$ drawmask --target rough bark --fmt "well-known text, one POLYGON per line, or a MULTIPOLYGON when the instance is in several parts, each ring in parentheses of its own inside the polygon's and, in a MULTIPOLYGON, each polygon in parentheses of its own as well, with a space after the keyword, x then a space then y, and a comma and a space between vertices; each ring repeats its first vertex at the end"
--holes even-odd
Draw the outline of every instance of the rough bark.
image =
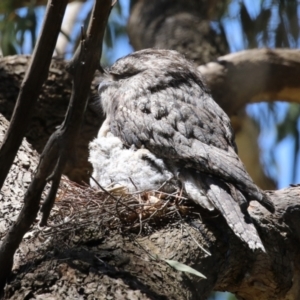
POLYGON ((147 1, 141 0, 136 3, 132 10, 128 24, 128 32, 131 43, 135 50, 139 50, 152 47, 166 49, 173 49, 185 55, 188 59, 192 60, 198 65, 212 61, 221 55, 229 52, 225 34, 218 34, 210 27, 210 22, 213 17, 212 12, 217 15, 223 4, 220 0, 209 1, 181 0, 147 1))
POLYGON ((228 114, 231 115, 249 103, 265 101, 271 102, 277 100, 300 103, 300 87, 299 83, 300 73, 300 51, 289 49, 253 49, 230 54, 218 58, 216 62, 211 62, 205 65, 198 66, 212 92, 213 97, 228 114))
MULTIPOLYGON (((2 240, 5 231, 12 225, 15 220, 22 205, 21 201, 31 181, 34 170, 35 171, 39 158, 37 152, 33 150, 30 144, 24 140, 18 152, 8 176, 5 181, 4 185, 0 194, 0 203, 1 207, 0 212, 0 236, 2 240)), ((9 123, 1 114, 0 117, 0 143, 2 143, 5 132, 7 130, 9 123)))
MULTIPOLYGON (((187 219, 155 227, 139 236, 135 232, 130 233, 101 226, 101 220, 106 216, 103 211, 93 221, 82 218, 77 223, 87 224, 80 229, 67 232, 58 229, 55 234, 47 235, 48 227, 42 232, 36 224, 26 236, 18 252, 14 267, 14 274, 6 286, 4 299, 77 299, 106 299, 110 296, 114 299, 205 299, 212 290, 226 290, 235 293, 242 299, 273 299, 286 300, 299 298, 299 280, 300 259, 298 245, 300 237, 299 224, 300 216, 299 197, 299 186, 269 193, 276 206, 276 213, 272 215, 254 201, 249 210, 256 223, 260 235, 266 247, 267 254, 249 251, 231 231, 220 216, 202 215, 202 221, 196 219, 192 221, 187 219), (175 270, 163 261, 158 259, 171 259, 188 265, 203 273, 208 279, 201 279, 193 275, 175 270), (210 252, 211 257, 204 253, 197 245, 195 240, 210 252)), ((4 193, 1 197, 1 240, 15 214, 20 210, 19 195, 25 192, 26 186, 24 180, 15 178, 29 177, 37 162, 37 155, 24 140, 12 170, 6 181, 4 193)), ((65 181, 57 201, 63 202, 66 189, 72 189, 71 182, 65 181)), ((57 203, 52 212, 53 217, 63 214, 57 203)), ((1 131, 6 131, 7 121, 0 119, 1 131)), ((75 200, 78 195, 73 187, 75 200)))
MULTIPOLYGON (((90 88, 93 78, 101 57, 103 36, 112 5, 110 0, 95 1, 86 33, 68 66, 68 70, 72 76, 72 92, 67 112, 63 122, 55 132, 50 137, 41 155, 39 163, 32 180, 24 196, 24 204, 17 219, 8 231, 2 241, 0 248, 0 263, 2 270, 0 277, 0 290, 1 294, 12 269, 14 259, 14 255, 25 235, 34 223, 38 213, 42 194, 47 184, 51 182, 49 191, 40 210, 42 214, 40 225, 45 226, 53 206, 67 159, 75 148, 75 142, 79 134, 88 100, 90 88)), ((10 124, 3 139, 1 151, 1 166, 4 170, 5 154, 10 148, 14 158, 22 141, 17 127, 21 132, 23 138, 27 128, 27 124, 31 121, 32 112, 26 106, 33 108, 42 85, 47 75, 51 60, 51 55, 44 65, 45 70, 41 73, 41 79, 37 79, 37 87, 32 82, 32 72, 36 71, 35 76, 39 74, 37 64, 40 58, 40 50, 42 50, 43 41, 51 23, 57 21, 59 28, 67 2, 59 4, 54 1, 48 1, 47 10, 41 35, 27 71, 23 80, 18 98, 10 124), (9 143, 11 135, 15 135, 19 144, 16 149, 9 143), (28 92, 28 87, 37 88, 36 92, 25 93, 24 90, 28 92), (24 128, 20 129, 21 122, 24 121, 24 128), (25 116, 20 115, 20 111, 24 112, 25 116), (33 100, 29 106, 28 100, 33 100), (3 148, 6 152, 2 153, 3 148)), ((52 38, 44 44, 49 46, 48 53, 52 53, 55 45, 52 38)), ((12 157, 6 154, 9 165, 8 171, 13 161, 8 160, 12 157)), ((5 178, 0 182, 1 188, 7 175, 4 172, 5 178)), ((58 34, 56 29, 56 39, 58 34)))
MULTIPOLYGON (((206 82, 210 87, 215 100, 219 103, 223 103, 223 108, 229 115, 236 111, 233 107, 239 108, 248 101, 258 101, 258 95, 265 95, 265 99, 272 101, 277 100, 279 95, 299 103, 300 99, 299 70, 300 52, 296 50, 283 50, 257 49, 229 55, 220 58, 220 61, 213 62, 199 67, 204 74, 206 82), (265 82, 256 80, 260 75, 260 65, 265 70, 278 70, 269 72, 270 77, 264 77, 265 82), (252 76, 240 74, 248 74, 250 68, 256 74, 252 76), (252 85, 252 89, 247 87, 248 83, 252 85), (231 99, 238 99, 234 103, 231 99), (237 98, 233 97, 236 92, 237 98), (246 77, 246 80, 239 80, 246 77)), ((45 144, 49 137, 62 122, 67 108, 71 91, 71 78, 65 70, 65 61, 53 59, 48 78, 44 86, 33 115, 30 127, 26 135, 28 140, 38 152, 42 151, 45 144)), ((77 182, 88 181, 88 172, 91 172, 91 167, 87 160, 88 154, 88 144, 96 135, 103 120, 103 116, 97 100, 96 94, 99 77, 96 76, 91 87, 91 94, 80 136, 76 143, 76 155, 69 158, 65 172, 71 179, 77 182)), ((25 72, 29 56, 12 56, 0 59, 0 111, 9 121, 18 93, 20 84, 25 72)), ((238 130, 239 126, 234 120, 234 125, 238 130)), ((258 171, 255 168, 251 175, 258 171)), ((261 178, 261 172, 256 178, 261 178)), ((254 165, 252 160, 250 166, 254 165)))
MULTIPOLYGON (((50 68, 47 80, 43 87, 33 114, 30 125, 27 132, 26 137, 38 152, 41 153, 49 137, 63 121, 68 106, 72 88, 71 78, 66 69, 66 64, 63 60, 53 59, 50 68)), ((91 167, 87 160, 88 156, 88 143, 96 136, 103 119, 100 109, 95 97, 98 79, 96 77, 90 91, 90 98, 81 132, 76 143, 76 150, 69 159, 64 172, 73 180, 79 182, 83 181, 88 182, 88 172, 91 172, 91 167)), ((21 82, 25 73, 29 60, 29 56, 12 56, 1 58, 0 62, 0 113, 4 115, 8 120, 10 119, 19 90, 21 82)))
MULTIPOLYGON (((36 226, 28 234, 19 251, 19 257, 15 265, 15 274, 7 286, 5 299, 30 299, 77 298, 100 299, 108 297, 126 299, 205 299, 211 290, 228 290, 245 299, 299 299, 299 252, 296 245, 299 241, 299 186, 270 194, 277 207, 276 215, 270 215, 259 206, 250 207, 251 213, 257 221, 257 226, 269 254, 251 253, 236 239, 220 217, 203 217, 203 222, 197 221, 165 225, 142 237, 134 235, 123 234, 118 231, 100 228, 97 220, 88 226, 81 232, 73 232, 70 237, 63 236, 63 232, 58 232, 56 236, 45 239, 36 226), (163 262, 152 259, 155 253, 163 258, 176 260, 196 268, 207 276, 208 280, 203 280, 191 275, 175 271, 163 262), (213 256, 206 256, 186 231, 191 232, 196 240, 210 251, 213 256), (68 241, 73 240, 72 248, 68 241)), ((50 79, 45 86, 45 103, 42 97, 35 115, 36 130, 45 140, 55 128, 62 121, 67 105, 60 97, 62 91, 68 93, 68 83, 64 82, 65 75, 58 67, 50 72, 50 79), (44 112, 48 105, 49 112, 55 115, 54 120, 61 119, 56 123, 44 112), (54 98, 48 98, 47 94, 54 98)), ((5 209, 1 221, 1 239, 11 217, 17 213, 15 207, 21 206, 16 197, 25 192, 23 188, 27 174, 32 172, 35 160, 33 152, 25 142, 22 146, 29 151, 29 163, 20 152, 17 159, 20 163, 5 184, 6 197, 1 196, 1 214, 3 204, 5 209)), ((86 178, 81 168, 88 168, 86 159, 88 142, 97 131, 101 121, 92 104, 88 109, 88 117, 77 145, 83 150, 69 163, 69 172, 79 181, 86 178), (70 171, 75 165, 75 172, 70 171)), ((5 91, 13 86, 11 99, 15 99, 13 94, 18 88, 17 77, 21 75, 15 72, 11 80, 6 81, 5 91), (10 87, 9 82, 17 83, 10 87)), ((0 106, 9 113, 9 108, 14 105, 9 101, 0 106)), ((44 144, 36 139, 35 143, 42 148, 44 144)), ((3 71, 3 78, 7 78, 7 72, 3 71)))

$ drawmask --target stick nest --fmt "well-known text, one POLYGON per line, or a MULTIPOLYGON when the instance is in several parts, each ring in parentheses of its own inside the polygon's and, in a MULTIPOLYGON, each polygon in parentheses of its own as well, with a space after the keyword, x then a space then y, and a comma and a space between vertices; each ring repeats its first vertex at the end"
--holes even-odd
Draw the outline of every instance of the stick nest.
POLYGON ((64 178, 62 181, 62 188, 56 199, 48 224, 49 228, 49 232, 58 230, 69 231, 74 230, 74 228, 85 227, 90 224, 95 224, 100 228, 128 230, 141 233, 145 228, 156 227, 180 221, 184 218, 199 218, 200 214, 198 207, 191 201, 182 195, 182 190, 178 189, 175 193, 168 194, 158 191, 139 191, 132 193, 122 186, 112 188, 108 187, 96 190, 88 186, 81 186, 64 178))

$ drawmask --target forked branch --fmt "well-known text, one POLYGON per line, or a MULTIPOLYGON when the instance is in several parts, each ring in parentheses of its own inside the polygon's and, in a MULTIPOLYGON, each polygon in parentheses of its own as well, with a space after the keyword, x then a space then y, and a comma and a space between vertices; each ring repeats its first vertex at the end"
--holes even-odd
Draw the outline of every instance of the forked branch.
MULTIPOLYGON (((68 156, 75 148, 75 142, 80 129, 88 97, 90 86, 96 69, 99 64, 102 50, 102 42, 106 25, 111 8, 111 0, 96 0, 94 6, 86 36, 86 38, 83 38, 71 64, 70 69, 73 76, 73 88, 69 107, 64 122, 60 127, 50 138, 41 156, 40 162, 34 177, 24 197, 24 205, 15 223, 9 231, 0 248, 0 263, 1 267, 0 282, 0 289, 2 290, 9 275, 12 267, 14 254, 20 243, 23 237, 35 220, 38 212, 41 196, 47 182, 51 180, 52 184, 49 193, 42 208, 44 215, 41 223, 45 224, 53 204, 64 165, 68 156)), ((48 1, 48 12, 59 1, 48 1)), ((54 21, 50 23, 47 19, 45 23, 51 27, 43 28, 51 31, 54 21)), ((43 30, 42 37, 44 38, 45 33, 43 30)))

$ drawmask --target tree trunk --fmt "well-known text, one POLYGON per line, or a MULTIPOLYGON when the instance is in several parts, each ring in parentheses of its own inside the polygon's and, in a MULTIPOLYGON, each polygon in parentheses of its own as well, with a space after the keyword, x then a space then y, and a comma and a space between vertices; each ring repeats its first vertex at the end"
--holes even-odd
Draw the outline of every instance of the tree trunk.
MULTIPOLYGON (((27 139, 40 154, 49 137, 62 122, 68 106, 72 88, 72 84, 71 79, 67 71, 65 70, 66 64, 63 60, 53 59, 48 75, 48 79, 44 85, 32 118, 31 124, 26 135, 27 139)), ((96 136, 103 121, 103 117, 100 106, 96 98, 97 82, 100 80, 96 78, 91 88, 91 94, 80 136, 77 142, 76 150, 71 154, 64 173, 74 181, 81 183, 84 182, 89 183, 89 173, 93 171, 88 160, 88 143, 96 136)), ((0 111, 9 121, 18 95, 20 85, 30 58, 29 56, 12 56, 8 57, 4 57, 0 59, 0 111)))
MULTIPOLYGON (((298 244, 300 237, 299 225, 300 215, 298 206, 300 189, 296 187, 269 193, 276 206, 276 213, 272 215, 254 201, 249 209, 266 249, 267 253, 255 252, 248 249, 230 230, 221 216, 202 214, 202 218, 188 213, 176 218, 171 218, 161 215, 158 223, 145 223, 142 231, 139 235, 137 230, 129 230, 128 224, 119 222, 121 216, 116 204, 104 193, 96 193, 88 188, 80 187, 65 179, 62 183, 50 220, 50 226, 40 230, 37 224, 27 234, 16 256, 13 275, 6 286, 4 299, 96 299, 193 299, 205 299, 212 290, 229 291, 234 293, 242 299, 299 299, 299 276, 300 262, 298 244), (169 267, 165 260, 177 261, 193 268, 204 274, 207 280, 169 267), (111 209, 107 209, 109 201, 112 201, 111 209), (203 251, 202 247, 209 251, 210 255, 203 251), (117 220, 115 224, 110 220, 117 220)), ((30 175, 36 167, 38 156, 24 140, 12 170, 6 181, 1 199, 1 239, 21 207, 20 200, 30 180, 30 175)), ((8 123, 1 116, 0 121, 2 133, 6 130, 8 123)))
MULTIPOLYGON (((80 187, 66 179, 62 183, 50 220, 50 226, 41 230, 36 224, 25 237, 14 261, 14 272, 5 289, 4 299, 109 299, 196 299, 206 299, 212 290, 230 291, 242 299, 277 299, 282 300, 299 299, 299 279, 300 261, 298 245, 300 235, 299 186, 271 193, 270 195, 276 206, 276 212, 272 215, 254 201, 249 209, 267 252, 252 252, 235 236, 221 216, 208 214, 186 206, 171 212, 172 218, 162 214, 158 222, 145 222, 141 230, 139 221, 130 229, 128 224, 119 220, 133 213, 131 209, 123 205, 123 199, 115 199, 104 193, 96 193, 87 188, 80 187), (207 280, 172 268, 165 260, 176 261, 191 267, 204 274, 207 280)), ((27 134, 28 143, 24 141, 0 196, 0 236, 1 240, 21 209, 20 199, 22 199, 38 161, 38 155, 29 145, 41 152, 49 136, 62 121, 70 98, 71 83, 63 61, 53 60, 49 75, 27 134)), ((186 49, 186 55, 200 64, 208 62, 226 51, 226 46, 209 28, 206 22, 196 20, 196 13, 203 9, 205 18, 209 18, 212 7, 222 1, 207 1, 206 6, 194 6, 194 1, 185 1, 186 12, 180 9, 180 1, 164 0, 161 5, 173 4, 173 9, 164 16, 160 16, 151 24, 135 26, 142 31, 135 37, 153 43, 148 45, 162 47, 165 37, 173 34, 182 41, 177 50, 186 49), (180 21, 184 27, 197 30, 197 42, 188 39, 191 35, 173 30, 180 21), (199 44, 203 45, 201 56, 194 54, 199 44), (164 22, 168 31, 157 31, 164 22), (150 36, 146 29, 151 29, 155 36, 150 36), (210 42, 206 44, 206 38, 211 38, 210 42)), ((103 120, 100 109, 94 96, 99 78, 96 77, 91 89, 91 96, 81 134, 64 173, 77 182, 88 181, 87 171, 92 170, 88 162, 88 144, 96 135, 103 120)), ((28 60, 25 56, 3 57, 0 62, 0 112, 9 120, 28 60)), ((218 85, 214 89, 214 83, 224 84, 225 91, 234 75, 229 72, 243 72, 244 64, 233 65, 236 58, 227 56, 214 63, 202 67, 213 75, 206 77, 213 93, 221 89, 218 85), (234 65, 242 68, 236 68, 225 69, 234 65)), ((293 66, 297 69, 296 61, 288 64, 290 57, 288 53, 279 63, 286 67, 279 75, 287 79, 293 66)), ((149 23, 157 11, 152 1, 144 1, 148 6, 149 17, 143 18, 149 23)), ((274 94, 268 85, 258 92, 274 100, 274 94)), ((0 114, 0 140, 7 127, 7 122, 0 114)), ((293 98, 298 99, 298 85, 292 86, 293 98)), ((232 113, 233 104, 229 101, 223 108, 232 113)), ((172 48, 176 40, 169 39, 166 47, 172 48)), ((261 56, 270 66, 273 62, 268 56, 261 56)), ((252 94, 247 99, 257 100, 252 94)), ((284 84, 289 88, 290 81, 284 84)), ((144 2, 138 0, 138 6, 144 2)), ((246 62, 252 63, 245 57, 246 62)))
POLYGON ((217 0, 209 1, 187 0, 163 0, 165 1, 156 0, 152 1, 142 0, 135 4, 131 13, 127 28, 130 41, 135 50, 139 50, 154 47, 164 49, 173 49, 185 55, 187 59, 192 60, 198 65, 210 62, 220 56, 229 53, 229 48, 224 33, 219 34, 211 28, 210 22, 214 16, 218 14, 223 5, 223 1, 217 0))

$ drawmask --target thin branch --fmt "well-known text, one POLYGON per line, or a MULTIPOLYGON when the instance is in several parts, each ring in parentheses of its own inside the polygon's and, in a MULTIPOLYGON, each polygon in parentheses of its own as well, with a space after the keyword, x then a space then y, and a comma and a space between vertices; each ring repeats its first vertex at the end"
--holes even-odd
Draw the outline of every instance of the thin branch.
POLYGON ((66 0, 49 0, 48 2, 46 14, 42 28, 40 37, 34 50, 33 56, 22 83, 17 101, 9 127, 0 150, 0 189, 1 189, 11 166, 25 134, 33 113, 33 109, 36 103, 43 84, 47 78, 49 68, 59 32, 64 14, 68 1, 66 0))
MULTIPOLYGON (((37 215, 41 196, 48 179, 52 181, 52 185, 43 207, 43 223, 45 223, 52 207, 58 185, 64 165, 68 156, 75 148, 75 142, 80 129, 88 97, 89 88, 102 53, 102 42, 106 25, 111 8, 111 0, 96 0, 94 6, 87 33, 87 38, 81 41, 80 48, 76 53, 70 67, 72 71, 73 79, 73 87, 71 99, 65 120, 61 126, 50 138, 41 156, 39 165, 33 180, 30 185, 24 197, 24 205, 16 221, 4 239, 0 249, 0 263, 1 267, 0 278, 0 290, 2 290, 9 275, 12 267, 14 254, 20 243, 24 235, 33 223, 37 215)), ((56 22, 52 20, 51 25, 46 19, 45 24, 50 25, 50 30, 56 22)), ((51 0, 48 6, 55 7, 55 0, 51 0)), ((47 34, 43 33, 41 39, 48 39, 47 34)), ((56 0, 59 4, 61 0, 56 0)))

